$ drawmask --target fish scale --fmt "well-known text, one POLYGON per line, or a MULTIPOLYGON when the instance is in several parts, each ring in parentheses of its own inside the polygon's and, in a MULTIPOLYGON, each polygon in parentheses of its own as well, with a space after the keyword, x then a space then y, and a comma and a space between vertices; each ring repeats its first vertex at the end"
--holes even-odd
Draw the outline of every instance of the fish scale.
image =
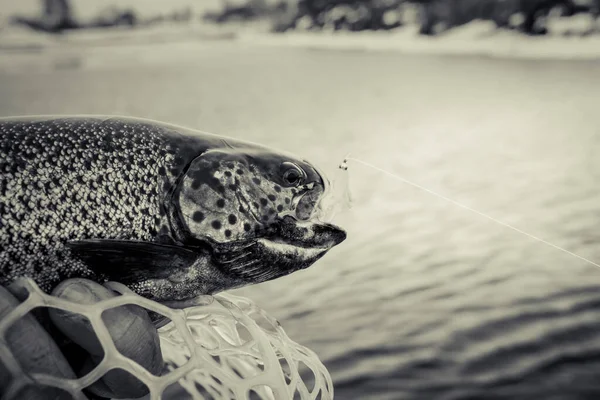
POLYGON ((63 246, 67 240, 94 238, 126 238, 134 240, 152 240, 161 223, 155 216, 159 216, 158 203, 158 190, 163 178, 158 173, 158 167, 167 165, 169 157, 162 148, 163 140, 155 129, 144 129, 143 124, 134 130, 117 121, 75 121, 59 120, 36 125, 16 122, 0 125, 0 164, 3 172, 0 176, 0 204, 2 227, 0 235, 0 284, 7 284, 16 275, 31 275, 44 290, 48 290, 59 281, 72 276, 95 277, 82 261, 69 257, 69 250, 63 246))

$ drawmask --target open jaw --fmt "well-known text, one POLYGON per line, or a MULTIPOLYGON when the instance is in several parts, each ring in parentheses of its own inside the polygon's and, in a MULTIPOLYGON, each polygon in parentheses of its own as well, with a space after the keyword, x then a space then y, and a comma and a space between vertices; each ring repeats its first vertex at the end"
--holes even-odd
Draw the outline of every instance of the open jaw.
POLYGON ((257 283, 277 278, 308 267, 328 252, 331 248, 340 243, 346 238, 346 233, 338 227, 328 224, 304 223, 300 224, 293 222, 291 218, 281 219, 277 230, 270 235, 256 238, 242 245, 231 246, 227 249, 220 249, 212 253, 215 264, 224 272, 233 278, 238 278, 249 283, 257 283))
POLYGON ((280 239, 258 238, 257 242, 273 253, 277 253, 284 257, 294 257, 299 260, 306 259, 304 260, 313 259, 321 256, 332 247, 308 247, 302 246, 297 243, 286 242, 280 239))

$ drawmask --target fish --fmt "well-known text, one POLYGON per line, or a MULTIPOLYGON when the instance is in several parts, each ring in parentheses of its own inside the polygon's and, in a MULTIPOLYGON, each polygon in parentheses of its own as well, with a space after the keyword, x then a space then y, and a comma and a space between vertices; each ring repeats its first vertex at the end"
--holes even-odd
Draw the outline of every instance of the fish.
POLYGON ((250 142, 203 132, 167 123, 131 117, 109 116, 32 116, 0 118, 0 284, 7 285, 22 277, 31 277, 42 290, 49 292, 63 280, 76 277, 91 279, 97 282, 118 281, 140 295, 158 301, 185 301, 199 296, 272 280, 309 267, 346 238, 346 232, 339 226, 319 221, 319 203, 327 196, 329 184, 325 175, 309 162, 288 153, 250 142))

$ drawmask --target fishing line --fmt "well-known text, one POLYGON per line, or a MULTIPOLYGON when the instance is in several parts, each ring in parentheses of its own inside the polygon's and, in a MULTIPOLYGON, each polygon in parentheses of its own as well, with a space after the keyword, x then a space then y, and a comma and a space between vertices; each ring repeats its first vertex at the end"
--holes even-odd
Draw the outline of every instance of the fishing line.
POLYGON ((391 172, 385 170, 365 161, 355 158, 347 156, 339 167, 340 169, 347 170, 347 161, 354 161, 368 167, 378 171, 392 178, 426 192, 430 194, 476 214, 537 241, 545 244, 556 249, 586 262, 600 268, 600 265, 586 258, 545 240, 539 237, 524 231, 512 225, 502 221, 443 195, 391 172))

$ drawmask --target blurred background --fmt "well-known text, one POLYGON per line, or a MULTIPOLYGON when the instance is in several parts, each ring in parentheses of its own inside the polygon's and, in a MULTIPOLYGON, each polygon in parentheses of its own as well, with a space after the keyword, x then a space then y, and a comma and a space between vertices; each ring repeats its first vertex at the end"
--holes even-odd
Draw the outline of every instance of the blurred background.
POLYGON ((274 281, 235 291, 252 299, 280 321, 290 337, 316 351, 332 374, 337 399, 600 399, 600 269, 355 162, 350 162, 346 184, 336 167, 347 153, 454 199, 599 263, 600 178, 600 36, 597 0, 545 0, 317 1, 130 0, 126 1, 58 0, 3 0, 0 21, 0 115, 47 114, 115 114, 155 119, 263 143, 302 155, 330 173, 341 191, 350 191, 353 201, 334 221, 348 230, 348 239, 311 268, 274 281))
POLYGON ((598 31, 595 21, 600 13, 600 0, 203 0, 175 0, 167 3, 156 0, 127 0, 107 2, 97 2, 90 0, 24 0, 17 2, 4 1, 3 12, 7 18, 6 24, 21 24, 40 31, 59 32, 67 30, 117 26, 140 27, 168 23, 192 23, 201 21, 222 24, 263 21, 270 31, 281 32, 292 30, 346 30, 351 31, 374 30, 390 30, 409 25, 417 25, 419 33, 425 35, 436 35, 477 20, 490 21, 499 29, 517 30, 527 35, 542 35, 554 31, 547 24, 558 19, 579 19, 579 29, 568 30, 568 35, 588 35, 598 31))

